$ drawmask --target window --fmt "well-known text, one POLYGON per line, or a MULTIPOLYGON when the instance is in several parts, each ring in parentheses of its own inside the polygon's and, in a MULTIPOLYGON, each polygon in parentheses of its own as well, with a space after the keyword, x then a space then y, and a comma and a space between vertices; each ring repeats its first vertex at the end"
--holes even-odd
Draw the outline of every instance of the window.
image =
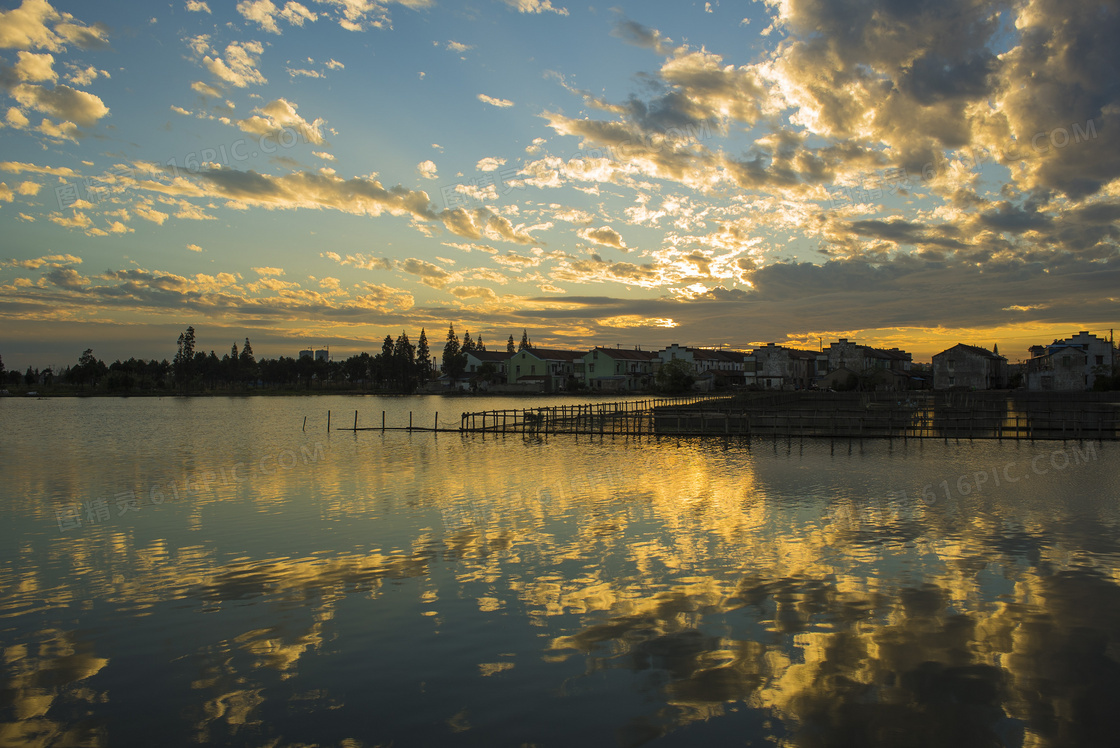
POLYGON ((521 371, 521 367, 522 366, 518 365, 516 367, 516 374, 519 375, 520 375, 521 371))
POLYGON ((596 372, 595 371, 595 364, 593 363, 589 365, 589 371, 592 373, 596 372))
POLYGON ((955 360, 953 359, 949 359, 948 362, 947 368, 950 372, 955 370, 955 360))
POLYGON ((1067 355, 1062 356, 1062 365, 1067 367, 1070 366, 1071 362, 1071 356, 1067 355))
POLYGON ((596 351, 593 351, 593 359, 597 360, 599 356, 599 354, 598 350, 594 350, 596 351))
POLYGON ((536 370, 535 364, 530 366, 530 374, 535 374, 535 368, 536 370))
POLYGON ((949 385, 952 386, 955 384, 955 377, 949 377, 949 385))

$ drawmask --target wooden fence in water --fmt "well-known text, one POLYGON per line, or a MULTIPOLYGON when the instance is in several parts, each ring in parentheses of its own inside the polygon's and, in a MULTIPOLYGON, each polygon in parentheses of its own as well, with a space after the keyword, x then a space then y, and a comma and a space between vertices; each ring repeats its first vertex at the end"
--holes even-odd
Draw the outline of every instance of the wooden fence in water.
POLYGON ((1054 396, 1017 396, 1004 393, 780 393, 694 396, 494 410, 462 413, 457 427, 441 423, 437 412, 431 427, 414 425, 411 411, 408 426, 387 427, 383 411, 380 426, 359 427, 356 410, 353 427, 335 427, 346 431, 387 430, 463 433, 544 435, 803 437, 850 438, 1113 440, 1120 438, 1120 400, 1109 395, 1093 397, 1093 393, 1071 393, 1054 396))
POLYGON ((1056 397, 1018 398, 1006 395, 961 397, 954 394, 913 393, 776 393, 768 394, 709 396, 463 413, 460 426, 461 432, 543 434, 781 437, 999 439, 1091 439, 1114 440, 1120 437, 1120 403, 1113 399, 1074 395, 1056 397))

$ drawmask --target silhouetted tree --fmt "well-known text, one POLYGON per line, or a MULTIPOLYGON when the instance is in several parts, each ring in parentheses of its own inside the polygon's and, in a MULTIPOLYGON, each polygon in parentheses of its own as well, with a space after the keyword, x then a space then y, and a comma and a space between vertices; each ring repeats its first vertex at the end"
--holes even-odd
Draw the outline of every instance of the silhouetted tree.
POLYGON ((475 350, 480 351, 487 351, 481 335, 480 333, 475 342, 475 350))
POLYGON ((430 381, 432 376, 432 362, 429 347, 424 327, 422 329, 418 341, 416 351, 416 374, 418 382, 422 385, 430 381))
POLYGON ((475 345, 470 335, 469 331, 465 331, 463 341, 460 350, 462 353, 466 353, 475 349, 475 345))
POLYGON ((460 378, 465 370, 466 362, 465 356, 461 352, 459 340, 454 331, 452 323, 449 327, 446 343, 444 347, 441 365, 442 371, 454 380, 460 378))
POLYGON ((523 333, 522 338, 518 346, 518 351, 526 349, 532 349, 532 345, 530 340, 527 334, 527 330, 523 329, 523 333))
POLYGON ((516 352, 516 350, 513 336, 511 333, 507 341, 507 353, 512 354, 516 352))
POLYGON ((237 361, 238 378, 247 383, 255 382, 259 377, 259 367, 255 358, 253 352, 249 339, 246 338, 240 354, 237 361))
POLYGON ((663 391, 673 394, 680 393, 690 389, 694 381, 692 365, 684 359, 674 359, 661 366, 656 376, 657 385, 663 391))
POLYGON ((173 364, 175 378, 179 385, 181 390, 185 390, 192 378, 195 355, 195 332, 193 326, 189 326, 185 332, 180 335, 177 342, 178 348, 173 364))

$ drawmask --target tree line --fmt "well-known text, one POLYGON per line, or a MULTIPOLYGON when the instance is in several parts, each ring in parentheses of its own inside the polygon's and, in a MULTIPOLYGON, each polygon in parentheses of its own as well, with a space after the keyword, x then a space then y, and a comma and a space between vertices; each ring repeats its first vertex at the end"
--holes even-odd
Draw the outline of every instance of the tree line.
MULTIPOLYGON (((449 327, 441 361, 438 367, 432 356, 425 329, 422 328, 415 345, 404 330, 396 339, 387 334, 378 353, 361 352, 340 361, 331 361, 310 357, 255 358, 249 337, 239 346, 235 341, 228 352, 219 357, 213 349, 207 353, 198 349, 195 331, 192 325, 177 337, 175 353, 171 360, 119 359, 107 365, 86 348, 76 363, 58 370, 30 367, 24 372, 6 370, 0 357, 0 384, 28 389, 67 387, 77 392, 144 393, 148 392, 187 393, 209 391, 240 391, 326 388, 401 393, 409 393, 437 378, 441 372, 456 379, 462 377, 466 367, 466 354, 473 350, 486 351, 481 335, 473 339, 467 330, 460 342, 452 323, 449 327)), ((533 347, 527 332, 523 331, 521 342, 515 345, 513 335, 508 336, 507 352, 533 347)))

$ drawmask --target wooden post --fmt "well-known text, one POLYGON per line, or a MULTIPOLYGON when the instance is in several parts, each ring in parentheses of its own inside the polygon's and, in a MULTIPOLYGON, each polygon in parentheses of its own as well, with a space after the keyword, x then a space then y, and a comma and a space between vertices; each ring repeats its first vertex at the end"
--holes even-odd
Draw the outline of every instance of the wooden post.
POLYGON ((386 415, 384 410, 383 409, 382 416, 382 431, 384 434, 386 427, 386 415))
POLYGON ((413 423, 413 415, 411 410, 409 413, 409 431, 411 434, 413 423))
POLYGON ((302 431, 306 432, 306 422, 307 418, 305 415, 303 422, 303 426, 302 431))
POLYGON ((355 413, 354 422, 354 426, 353 430, 356 431, 358 426, 358 411, 356 408, 355 413))
POLYGON ((331 418, 331 414, 330 410, 328 410, 327 429, 328 434, 330 431, 331 418))
POLYGON ((438 432, 438 410, 435 414, 434 421, 433 432, 438 432))

